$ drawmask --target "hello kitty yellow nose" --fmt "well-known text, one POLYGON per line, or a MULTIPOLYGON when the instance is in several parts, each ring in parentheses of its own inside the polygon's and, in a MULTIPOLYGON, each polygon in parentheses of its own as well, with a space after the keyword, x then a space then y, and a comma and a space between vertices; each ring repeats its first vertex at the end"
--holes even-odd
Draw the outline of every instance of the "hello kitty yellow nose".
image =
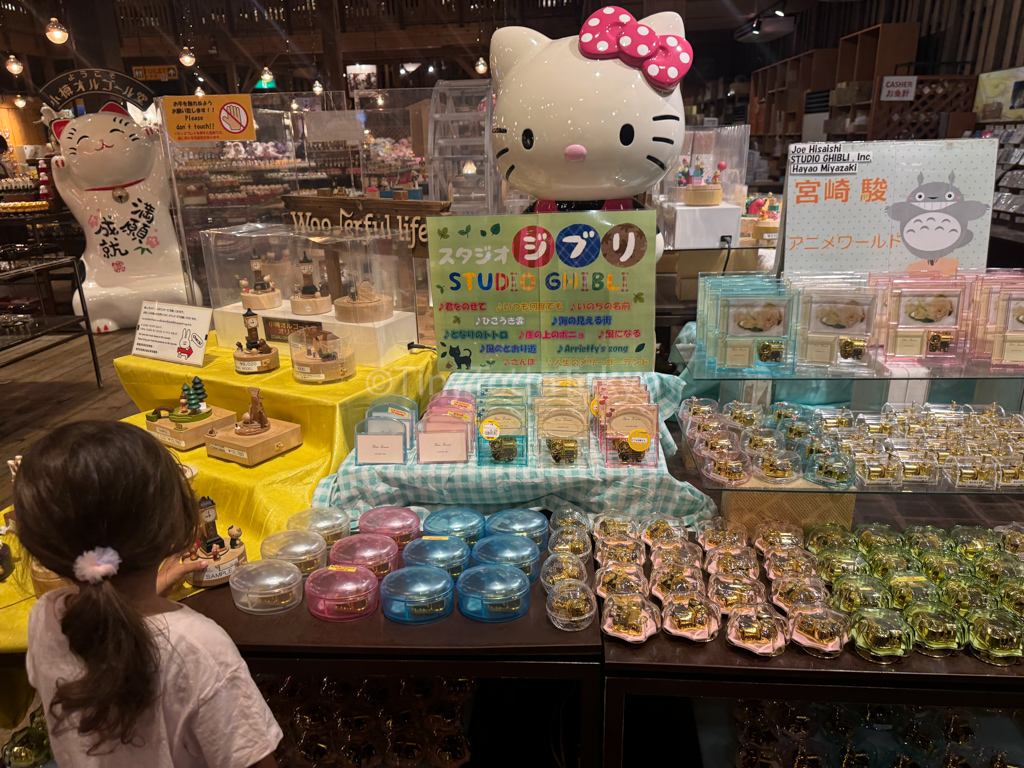
POLYGON ((570 162, 579 162, 585 159, 587 152, 586 148, 583 146, 578 144, 574 144, 566 147, 564 154, 565 159, 570 162))

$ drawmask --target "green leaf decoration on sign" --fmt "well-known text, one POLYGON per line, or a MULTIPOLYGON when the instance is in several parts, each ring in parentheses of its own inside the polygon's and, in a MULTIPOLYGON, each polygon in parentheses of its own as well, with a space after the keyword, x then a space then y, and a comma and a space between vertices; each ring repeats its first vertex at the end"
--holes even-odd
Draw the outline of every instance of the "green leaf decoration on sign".
POLYGON ((440 360, 446 357, 447 357, 447 351, 443 352, 439 355, 440 360))
POLYGON ((444 292, 444 287, 439 284, 434 286, 439 290, 439 291, 442 295, 444 292))
POLYGON ((467 225, 464 229, 460 230, 458 230, 458 234, 459 234, 463 236, 468 236, 471 230, 471 225, 467 225))
POLYGON ((645 301, 643 292, 639 292, 635 294, 634 293, 633 302, 638 303, 644 303, 645 301))
POLYGON ((500 232, 500 223, 497 223, 492 226, 490 230, 492 235, 498 235, 500 232))
POLYGON ((646 345, 645 343, 640 343, 642 344, 637 345, 635 349, 635 353, 638 353, 644 350, 646 345))
POLYGON ((489 359, 486 361, 488 365, 493 365, 496 363, 496 359, 489 359))
POLYGON ((438 234, 441 239, 449 239, 449 234, 447 227, 443 227, 438 229, 438 234))
POLYGON ((487 236, 487 234, 486 230, 481 229, 480 232, 480 236, 485 237, 487 236))

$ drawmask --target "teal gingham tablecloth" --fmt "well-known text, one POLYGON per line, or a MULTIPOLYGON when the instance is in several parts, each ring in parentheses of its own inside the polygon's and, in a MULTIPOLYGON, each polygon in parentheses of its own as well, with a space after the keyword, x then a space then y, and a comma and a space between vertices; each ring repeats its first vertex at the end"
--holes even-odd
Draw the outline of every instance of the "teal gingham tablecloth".
MULTIPOLYGON (((687 526, 718 514, 714 502, 691 485, 672 478, 665 465, 666 445, 670 446, 669 456, 677 449, 663 422, 657 469, 607 468, 596 446, 591 444, 589 467, 560 468, 536 466, 477 466, 475 454, 467 464, 356 465, 354 451, 344 460, 336 474, 321 480, 314 493, 312 504, 317 507, 336 506, 351 512, 354 518, 366 510, 382 506, 416 506, 431 511, 451 506, 466 506, 487 514, 513 507, 544 507, 550 509, 569 504, 591 514, 622 510, 644 516, 661 512, 683 517, 687 526)), ((445 389, 459 388, 475 393, 487 386, 520 386, 541 379, 539 374, 477 374, 457 373, 450 375, 445 389)), ((648 373, 643 376, 663 419, 674 416, 683 398, 683 383, 674 377, 648 373)))

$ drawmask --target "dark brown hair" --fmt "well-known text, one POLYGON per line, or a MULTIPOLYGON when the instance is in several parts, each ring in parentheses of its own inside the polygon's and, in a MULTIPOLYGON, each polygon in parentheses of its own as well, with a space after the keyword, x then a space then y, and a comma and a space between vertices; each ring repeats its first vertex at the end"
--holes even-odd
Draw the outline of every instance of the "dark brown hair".
MULTIPOLYGON (((165 558, 186 548, 194 539, 199 517, 196 500, 178 462, 164 446, 144 430, 121 422, 82 421, 59 428, 36 442, 24 457, 14 483, 14 504, 19 537, 27 550, 41 565, 74 581, 74 562, 79 555, 99 547, 112 547, 122 557, 118 576, 158 566, 165 558)), ((90 754, 106 742, 112 747, 133 742, 137 723, 157 698, 159 653, 153 637, 143 619, 108 578, 97 584, 79 583, 79 594, 69 597, 60 625, 72 651, 85 663, 85 674, 77 680, 60 680, 49 712, 66 728, 72 714, 79 734, 96 736, 90 754)))

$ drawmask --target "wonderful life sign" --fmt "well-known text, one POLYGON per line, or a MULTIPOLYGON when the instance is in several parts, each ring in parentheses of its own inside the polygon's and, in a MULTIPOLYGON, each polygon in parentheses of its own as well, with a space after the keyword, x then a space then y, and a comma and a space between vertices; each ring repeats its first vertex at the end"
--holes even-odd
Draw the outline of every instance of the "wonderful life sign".
POLYGON ((440 369, 490 373, 521 372, 637 372, 654 370, 655 254, 656 225, 654 211, 595 212, 431 218, 428 232, 431 282, 440 369))

